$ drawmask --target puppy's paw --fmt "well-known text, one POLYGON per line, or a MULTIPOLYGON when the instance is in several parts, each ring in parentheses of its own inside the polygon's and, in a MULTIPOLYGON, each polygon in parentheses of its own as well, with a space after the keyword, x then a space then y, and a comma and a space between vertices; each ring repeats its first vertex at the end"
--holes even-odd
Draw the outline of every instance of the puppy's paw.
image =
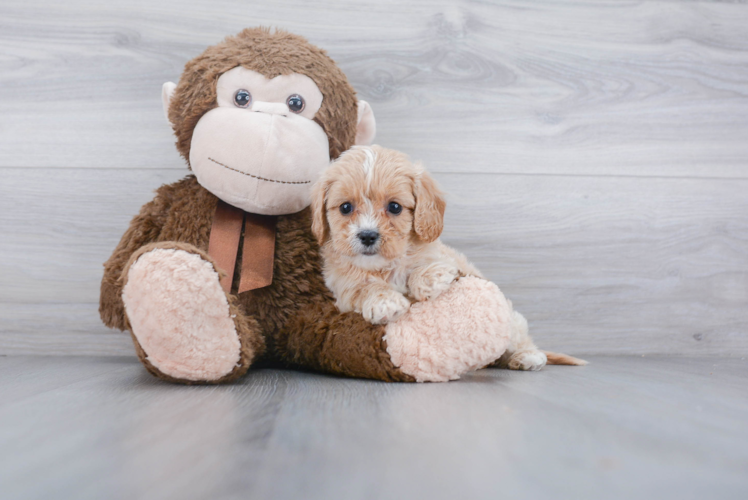
POLYGON ((440 264, 433 264, 412 274, 409 281, 409 288, 412 295, 416 300, 420 302, 434 299, 447 289, 457 279, 459 272, 457 268, 453 266, 439 263, 440 264))
POLYGON ((510 356, 507 367, 512 370, 535 371, 542 369, 547 364, 547 357, 543 352, 536 350, 532 350, 528 351, 520 351, 514 353, 510 356))
POLYGON ((410 301, 402 294, 394 290, 389 290, 385 292, 378 293, 373 297, 369 298, 364 304, 362 308, 362 314, 365 319, 371 323, 376 324, 385 324, 396 320, 410 309, 410 301))

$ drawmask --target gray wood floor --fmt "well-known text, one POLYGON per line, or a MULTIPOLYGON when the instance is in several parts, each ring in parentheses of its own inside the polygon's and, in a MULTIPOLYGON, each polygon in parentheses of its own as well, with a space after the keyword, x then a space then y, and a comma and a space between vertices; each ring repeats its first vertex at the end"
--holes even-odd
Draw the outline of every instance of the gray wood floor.
POLYGON ((163 383, 146 374, 132 357, 0 357, 0 499, 124 499, 209 498, 308 499, 441 498, 668 499, 743 499, 748 497, 748 361, 741 359, 594 357, 586 368, 550 367, 534 374, 485 369, 448 384, 390 384, 287 371, 257 370, 233 386, 183 387, 163 383))
POLYGON ((284 2, 170 0, 147 2, 4 0, 0 5, 0 353, 133 355, 128 336, 110 333, 97 321, 96 306, 101 267, 134 214, 160 184, 181 178, 186 172, 160 108, 161 83, 177 79, 185 62, 228 34, 259 24, 287 27, 328 50, 348 75, 360 95, 372 103, 379 123, 378 142, 423 160, 450 194, 445 240, 469 254, 527 316, 537 341, 544 347, 582 354, 748 355, 748 5, 741 2, 506 1, 488 2, 452 0, 401 2, 393 0, 284 2))

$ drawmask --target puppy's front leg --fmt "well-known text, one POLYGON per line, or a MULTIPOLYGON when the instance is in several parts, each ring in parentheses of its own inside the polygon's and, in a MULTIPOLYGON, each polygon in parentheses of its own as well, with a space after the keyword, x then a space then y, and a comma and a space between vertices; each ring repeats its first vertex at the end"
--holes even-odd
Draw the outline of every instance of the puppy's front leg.
POLYGON ((373 283, 367 285, 362 289, 357 302, 359 303, 355 309, 363 315, 364 319, 374 324, 385 324, 389 322, 394 321, 407 312, 410 307, 410 301, 401 293, 393 289, 387 283, 373 283))
POLYGON ((408 287, 412 296, 418 301, 432 300, 439 296, 443 291, 447 290, 459 275, 459 271, 457 267, 446 263, 437 262, 415 269, 410 275, 408 279, 408 287))

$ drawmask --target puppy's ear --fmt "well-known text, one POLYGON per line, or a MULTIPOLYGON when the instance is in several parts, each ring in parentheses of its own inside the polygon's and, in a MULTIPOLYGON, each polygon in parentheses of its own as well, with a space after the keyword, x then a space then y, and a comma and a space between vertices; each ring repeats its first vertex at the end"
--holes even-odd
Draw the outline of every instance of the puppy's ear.
POLYGON ((329 176, 323 174, 319 181, 314 184, 311 195, 312 225, 311 229, 320 246, 323 245, 328 238, 330 232, 326 214, 326 199, 332 180, 329 176))
POLYGON ((414 229, 419 238, 425 242, 429 243, 435 241, 441 234, 443 230, 443 222, 446 202, 443 194, 430 174, 421 167, 420 172, 414 180, 414 195, 416 202, 414 214, 414 229))

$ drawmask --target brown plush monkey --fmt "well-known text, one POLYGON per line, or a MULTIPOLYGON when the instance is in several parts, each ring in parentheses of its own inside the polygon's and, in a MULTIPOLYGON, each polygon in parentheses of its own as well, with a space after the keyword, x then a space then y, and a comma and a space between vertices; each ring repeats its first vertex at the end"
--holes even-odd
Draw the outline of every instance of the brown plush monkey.
POLYGON ((507 301, 494 285, 476 278, 461 279, 435 301, 419 304, 395 324, 374 327, 356 313, 340 314, 322 280, 318 245, 310 230, 310 187, 328 164, 355 143, 370 143, 374 134, 374 118, 366 102, 358 101, 344 74, 326 54, 297 35, 260 28, 246 30, 210 48, 187 64, 178 85, 164 84, 164 106, 177 138, 177 148, 195 173, 174 184, 162 186, 131 223, 104 269, 99 310, 105 325, 130 331, 139 357, 149 371, 162 379, 185 383, 213 383, 234 380, 254 365, 270 365, 310 369, 342 375, 393 381, 433 381, 454 379, 464 372, 490 364, 504 353, 510 328, 507 301))

